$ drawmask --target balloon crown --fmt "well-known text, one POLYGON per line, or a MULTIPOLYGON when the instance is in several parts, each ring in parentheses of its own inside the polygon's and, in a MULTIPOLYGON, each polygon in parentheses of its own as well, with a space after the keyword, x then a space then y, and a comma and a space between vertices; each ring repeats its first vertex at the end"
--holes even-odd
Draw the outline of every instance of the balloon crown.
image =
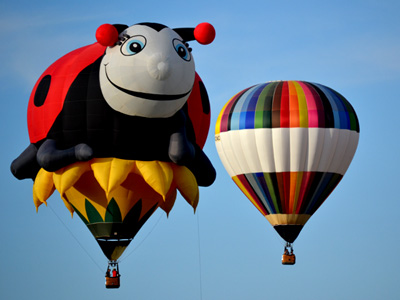
MULTIPOLYGON (((201 44, 206 45, 212 43, 215 38, 216 34, 215 28, 210 23, 204 22, 198 25, 194 28, 180 28, 172 29, 176 32, 186 41, 190 41, 195 40, 201 44)), ((119 34, 124 30, 129 27, 127 25, 115 24, 114 25, 108 24, 102 24, 96 31, 96 38, 97 42, 104 46, 108 46, 111 47, 116 45, 120 40, 119 34)), ((140 23, 144 25, 147 24, 154 24, 152 23, 140 23)))

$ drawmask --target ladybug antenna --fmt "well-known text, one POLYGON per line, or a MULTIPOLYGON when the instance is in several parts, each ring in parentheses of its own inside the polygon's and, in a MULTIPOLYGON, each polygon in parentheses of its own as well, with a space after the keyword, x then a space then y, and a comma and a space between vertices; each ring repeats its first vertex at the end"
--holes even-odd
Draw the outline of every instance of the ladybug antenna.
POLYGON ((214 27, 209 23, 203 22, 205 23, 201 23, 194 28, 178 28, 172 29, 176 32, 186 41, 191 41, 195 40, 201 44, 206 45, 212 43, 215 38, 216 33, 214 27))
POLYGON ((206 45, 212 43, 215 38, 216 34, 215 28, 209 23, 203 22, 196 26, 194 30, 194 36, 197 41, 201 44, 206 45))
POLYGON ((117 24, 112 25, 110 24, 102 24, 104 25, 99 26, 97 30, 96 31, 96 38, 97 42, 104 46, 108 46, 112 47, 113 46, 118 42, 119 38, 119 34, 129 27, 127 25, 117 24))

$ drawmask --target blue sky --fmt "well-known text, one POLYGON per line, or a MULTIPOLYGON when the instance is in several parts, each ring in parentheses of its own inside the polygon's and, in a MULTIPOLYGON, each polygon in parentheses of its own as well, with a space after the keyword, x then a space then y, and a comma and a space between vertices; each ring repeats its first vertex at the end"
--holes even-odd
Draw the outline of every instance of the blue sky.
POLYGON ((230 1, 160 1, 136 3, 132 1, 98 1, 11 1, 0 4, 0 52, 3 59, 0 75, 0 94, 6 109, 0 111, 2 145, 0 173, 3 205, 0 211, 0 255, 3 259, 0 281, 0 298, 11 299, 162 299, 396 299, 400 297, 399 275, 400 229, 398 219, 400 204, 398 192, 399 142, 398 124, 400 65, 400 39, 399 2, 387 0, 345 1, 245 1, 234 4, 230 1), (26 109, 30 93, 37 79, 48 66, 64 54, 95 41, 94 35, 98 26, 104 23, 119 23, 131 25, 143 21, 159 22, 172 27, 192 27, 203 21, 211 22, 217 30, 216 41, 207 47, 191 42, 197 70, 206 85, 211 100, 212 120, 209 138, 205 150, 217 170, 217 180, 210 188, 200 188, 200 202, 196 215, 180 196, 168 219, 162 211, 156 212, 132 242, 120 264, 122 287, 118 290, 106 290, 103 285, 106 260, 87 228, 77 217, 72 218, 56 192, 50 199, 48 208, 41 206, 37 215, 32 199, 32 181, 17 181, 9 171, 10 162, 29 144, 26 121, 26 109), (307 224, 294 244, 297 261, 294 267, 282 266, 280 260, 284 243, 265 219, 240 192, 224 170, 215 149, 213 133, 217 116, 223 106, 234 94, 251 85, 267 81, 292 79, 312 81, 329 86, 341 93, 350 101, 358 114, 361 130, 359 146, 353 162, 341 183, 307 224))

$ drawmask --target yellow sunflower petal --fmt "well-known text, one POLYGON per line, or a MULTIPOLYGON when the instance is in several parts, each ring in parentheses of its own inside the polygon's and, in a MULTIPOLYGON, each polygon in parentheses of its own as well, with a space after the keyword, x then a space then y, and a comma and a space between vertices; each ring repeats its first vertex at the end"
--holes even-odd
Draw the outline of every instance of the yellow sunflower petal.
POLYGON ((136 161, 137 171, 139 173, 149 186, 151 186, 156 192, 162 196, 164 200, 165 200, 171 185, 173 177, 173 172, 170 165, 172 164, 158 161, 136 161))
POLYGON ((108 190, 110 175, 111 165, 113 158, 98 158, 94 159, 91 165, 91 169, 93 170, 94 174, 94 176, 104 191, 108 190))
POLYGON ((52 172, 48 172, 43 169, 40 169, 35 179, 33 186, 33 198, 36 209, 37 210, 39 209, 38 208, 42 203, 46 203, 46 201, 53 193, 55 189, 55 187, 53 183, 53 174, 52 172))
POLYGON ((61 196, 64 195, 65 191, 72 187, 76 182, 80 179, 81 175, 90 170, 90 164, 87 162, 77 162, 55 172, 53 177, 54 183, 61 196))
POLYGON ((188 203, 196 210, 197 205, 199 201, 199 191, 196 179, 192 172, 187 168, 183 166, 174 165, 173 169, 174 175, 174 182, 177 186, 178 190, 188 203))
POLYGON ((166 213, 168 218, 169 214, 169 213, 172 209, 175 203, 176 198, 177 194, 177 191, 175 187, 171 187, 170 191, 167 194, 165 200, 160 206, 160 208, 164 210, 166 213))
POLYGON ((95 159, 92 164, 92 168, 94 175, 96 179, 107 195, 119 186, 124 181, 135 166, 135 161, 113 158, 104 158, 100 159, 95 159))
POLYGON ((74 210, 72 206, 69 202, 65 197, 61 197, 62 201, 63 199, 64 204, 69 211, 70 211, 71 215, 72 218, 73 216, 74 210))

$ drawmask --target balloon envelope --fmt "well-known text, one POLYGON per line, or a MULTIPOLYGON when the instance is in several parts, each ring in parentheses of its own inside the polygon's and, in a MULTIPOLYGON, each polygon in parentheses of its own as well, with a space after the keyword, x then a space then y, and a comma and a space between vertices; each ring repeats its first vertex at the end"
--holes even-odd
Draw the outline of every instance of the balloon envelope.
POLYGON ((226 103, 217 120, 216 127, 216 146, 222 162, 230 176, 242 191, 274 227, 283 239, 290 243, 294 242, 304 225, 330 194, 340 181, 348 168, 357 148, 359 136, 359 123, 354 109, 344 97, 335 91, 323 85, 301 81, 275 81, 256 85, 238 93, 226 103))

